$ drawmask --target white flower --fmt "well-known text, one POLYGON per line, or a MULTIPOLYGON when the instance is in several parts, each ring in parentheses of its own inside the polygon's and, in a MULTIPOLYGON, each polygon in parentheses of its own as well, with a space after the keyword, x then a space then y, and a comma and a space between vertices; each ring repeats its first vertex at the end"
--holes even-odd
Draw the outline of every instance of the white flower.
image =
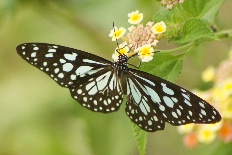
POLYGON ((157 23, 152 27, 152 32, 156 34, 160 34, 165 32, 166 30, 166 24, 162 21, 157 23))
POLYGON ((128 20, 129 23, 132 24, 139 24, 143 19, 143 15, 141 12, 140 14, 138 10, 135 10, 137 11, 128 14, 129 19, 128 20))
POLYGON ((143 62, 147 62, 152 60, 153 59, 154 51, 154 50, 151 46, 151 44, 147 44, 143 45, 143 46, 136 49, 135 51, 138 52, 138 56, 141 60, 143 62))
POLYGON ((126 29, 122 27, 119 28, 119 29, 116 27, 114 27, 113 30, 110 31, 109 37, 112 37, 112 41, 115 41, 120 38, 126 33, 126 29))

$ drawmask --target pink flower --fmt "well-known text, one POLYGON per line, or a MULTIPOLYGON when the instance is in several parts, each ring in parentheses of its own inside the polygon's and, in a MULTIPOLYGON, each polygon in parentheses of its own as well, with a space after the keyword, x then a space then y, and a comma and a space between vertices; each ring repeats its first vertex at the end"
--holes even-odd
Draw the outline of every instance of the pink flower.
POLYGON ((232 125, 230 123, 226 122, 225 122, 219 131, 219 133, 218 134, 221 139, 226 143, 230 142, 232 139, 232 125))
POLYGON ((189 133, 191 134, 187 134, 184 138, 184 142, 185 146, 189 148, 193 148, 197 147, 198 143, 197 134, 193 133, 189 133))

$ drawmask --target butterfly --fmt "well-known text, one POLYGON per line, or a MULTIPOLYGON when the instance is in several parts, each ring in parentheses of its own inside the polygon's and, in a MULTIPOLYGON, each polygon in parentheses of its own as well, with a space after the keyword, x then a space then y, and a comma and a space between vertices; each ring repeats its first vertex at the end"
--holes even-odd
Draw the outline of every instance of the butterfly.
POLYGON ((79 50, 63 46, 53 44, 41 43, 25 43, 17 46, 16 50, 20 56, 29 63, 44 72, 61 86, 69 89, 72 97, 84 107, 95 112, 108 113, 118 111, 123 101, 123 95, 127 96, 126 106, 125 111, 129 118, 142 129, 148 132, 153 132, 164 129, 166 123, 176 126, 192 123, 202 123, 207 124, 219 122, 221 118, 220 114, 215 108, 205 101, 184 88, 158 77, 136 69, 128 68, 128 57, 123 54, 119 54, 118 61, 112 62, 96 55, 79 50))

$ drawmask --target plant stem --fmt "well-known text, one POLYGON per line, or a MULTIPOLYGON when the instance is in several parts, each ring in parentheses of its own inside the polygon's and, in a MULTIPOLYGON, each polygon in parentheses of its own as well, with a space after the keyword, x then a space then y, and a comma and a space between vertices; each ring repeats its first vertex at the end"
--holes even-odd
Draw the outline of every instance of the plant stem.
POLYGON ((158 50, 157 48, 157 51, 160 51, 160 54, 173 53, 182 51, 187 49, 191 47, 194 43, 189 43, 187 44, 173 49, 167 50, 158 50))

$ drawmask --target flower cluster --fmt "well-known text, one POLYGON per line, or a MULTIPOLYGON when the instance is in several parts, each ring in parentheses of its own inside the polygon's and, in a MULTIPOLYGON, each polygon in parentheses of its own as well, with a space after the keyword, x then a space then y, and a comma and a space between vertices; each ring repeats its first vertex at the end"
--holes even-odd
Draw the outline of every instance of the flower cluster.
MULTIPOLYGON (((218 123, 214 124, 203 125, 197 124, 189 124, 181 126, 178 129, 180 133, 186 134, 184 140, 184 144, 188 147, 193 148, 199 143, 210 143, 214 141, 217 137, 226 143, 232 141, 232 69, 231 71, 232 65, 232 57, 231 58, 221 63, 218 68, 209 67, 203 72, 202 77, 203 81, 208 82, 213 82, 214 84, 212 88, 206 91, 195 91, 195 94, 202 98, 213 105, 220 113, 222 117, 222 121, 218 123)), ((230 55, 232 56, 232 50, 230 55)))
POLYGON ((112 57, 114 61, 118 60, 119 53, 127 55, 128 57, 136 55, 140 58, 142 62, 147 62, 152 60, 153 58, 154 53, 154 49, 161 38, 163 33, 166 31, 166 26, 164 22, 162 21, 155 24, 152 22, 148 22, 145 26, 139 23, 143 20, 143 15, 141 12, 140 14, 138 10, 136 11, 128 14, 129 19, 128 20, 129 24, 134 24, 128 28, 128 31, 126 35, 126 29, 122 27, 119 28, 115 26, 110 32, 109 36, 112 38, 112 41, 118 41, 120 38, 123 42, 116 49, 112 57))
POLYGON ((179 3, 184 3, 184 0, 162 0, 161 3, 163 5, 167 5, 167 7, 170 11, 173 7, 173 6, 177 5, 179 3))

